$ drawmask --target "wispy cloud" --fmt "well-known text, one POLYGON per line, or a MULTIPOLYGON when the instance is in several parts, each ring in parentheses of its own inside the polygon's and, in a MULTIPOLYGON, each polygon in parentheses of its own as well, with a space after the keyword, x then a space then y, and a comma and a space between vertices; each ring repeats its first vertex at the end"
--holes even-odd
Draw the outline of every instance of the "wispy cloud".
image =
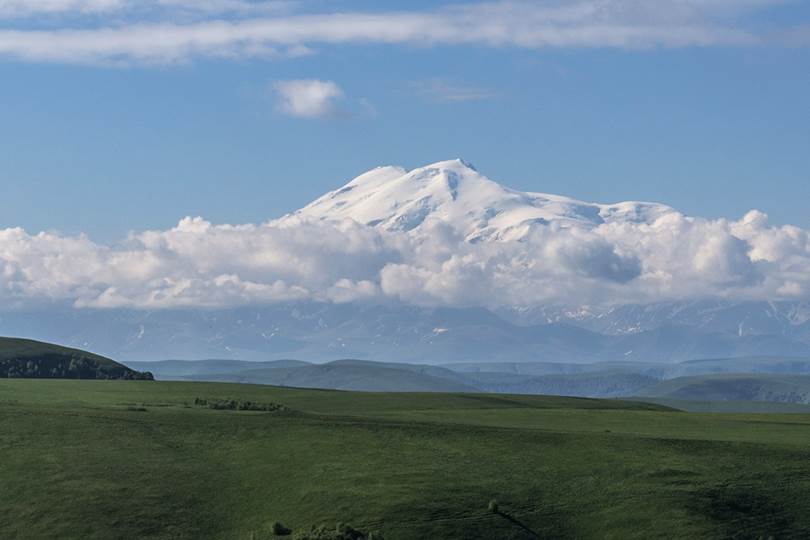
POLYGON ((497 95, 494 91, 487 89, 458 83, 441 78, 435 78, 419 81, 412 81, 410 84, 411 89, 419 96, 429 101, 441 103, 453 103, 474 101, 478 101, 492 98, 497 95))
POLYGON ((243 0, 44 0, 35 3, 25 0, 0 0, 0 17, 63 13, 66 17, 63 26, 52 22, 39 28, 34 20, 23 27, 8 26, 0 32, 0 56, 25 60, 76 63, 171 63, 199 57, 247 57, 261 55, 293 55, 314 45, 375 44, 430 46, 449 45, 528 48, 577 47, 627 48, 758 45, 768 40, 745 21, 758 10, 782 4, 784 0, 661 0, 653 3, 639 0, 513 1, 457 5, 427 10, 296 14, 289 11, 297 4, 286 2, 250 2, 243 0), (82 24, 81 14, 97 14, 91 23, 82 24), (179 10, 198 14, 193 20, 178 16, 179 10), (105 24, 105 14, 117 13, 105 24))
POLYGON ((72 13, 82 14, 99 13, 107 13, 119 10, 125 5, 125 0, 39 0, 35 1, 27 0, 0 0, 0 17, 11 18, 26 17, 39 14, 72 13))
POLYGON ((237 0, 0 0, 0 19, 15 19, 54 15, 73 16, 105 15, 125 13, 138 16, 151 15, 173 16, 180 13, 217 14, 264 14, 290 10, 297 3, 290 0, 265 0, 261 1, 237 0))
POLYGON ((345 96, 342 90, 334 81, 308 80, 298 80, 276 81, 272 86, 278 100, 278 109, 288 115, 301 118, 321 118, 335 115, 338 110, 336 102, 345 96))

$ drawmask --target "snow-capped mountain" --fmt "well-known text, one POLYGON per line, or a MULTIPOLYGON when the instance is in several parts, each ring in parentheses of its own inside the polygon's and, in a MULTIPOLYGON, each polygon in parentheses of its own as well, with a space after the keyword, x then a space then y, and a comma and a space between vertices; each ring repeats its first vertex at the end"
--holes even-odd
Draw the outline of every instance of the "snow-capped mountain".
MULTIPOLYGON (((662 204, 635 202, 596 204, 556 195, 515 191, 488 179, 463 160, 451 160, 408 171, 395 167, 375 168, 295 212, 263 226, 216 227, 200 219, 186 219, 173 231, 143 235, 144 251, 168 268, 179 259, 195 272, 149 280, 159 288, 146 297, 234 294, 238 301, 215 304, 189 302, 169 307, 127 303, 106 280, 101 284, 116 303, 86 304, 107 309, 75 309, 76 303, 64 302, 61 309, 0 311, 0 335, 17 335, 89 349, 119 359, 205 358, 331 360, 348 357, 377 360, 428 363, 475 361, 545 362, 670 361, 755 355, 810 356, 810 303, 803 301, 741 301, 710 296, 713 291, 742 290, 762 282, 757 273, 773 245, 790 246, 797 230, 772 230, 777 242, 761 242, 757 262, 748 257, 752 247, 733 234, 764 228, 757 212, 734 224, 697 222, 662 204), (618 296, 642 279, 645 286, 681 294, 673 284, 708 281, 699 298, 683 297, 640 304, 618 296), (470 260, 454 261, 444 275, 444 261, 409 259, 439 225, 454 232, 438 251, 444 255, 468 252, 470 260), (348 229, 370 239, 367 248, 343 253, 341 228, 348 219, 348 229), (584 285, 600 292, 614 286, 610 302, 595 306, 575 298, 584 285), (598 234, 612 232, 636 232, 617 245, 598 234), (312 236, 335 234, 332 242, 311 242, 312 236), (488 287, 492 294, 468 302, 468 297, 488 287), (568 239, 545 251, 557 236, 568 239), (501 257, 489 265, 490 251, 501 257), (442 296, 447 287, 460 294, 442 296), (494 272, 504 279, 487 282, 494 272), (381 275, 393 267, 386 284, 381 275), (399 243, 410 249, 396 252, 399 243)), ((37 268, 48 288, 62 275, 47 273, 50 263, 37 268)), ((139 291, 140 279, 123 284, 139 291)), ((95 258, 111 250, 99 249, 90 252, 95 258)), ((111 262, 135 260, 129 253, 111 262)), ((78 280, 83 289, 88 276, 83 273, 78 280)), ((792 266, 787 277, 797 278, 792 266)))
POLYGON ((504 187, 479 173, 473 166, 461 159, 436 163, 409 171, 396 167, 381 167, 362 174, 341 188, 328 193, 292 215, 298 217, 321 220, 351 219, 366 225, 392 231, 408 231, 419 232, 422 227, 438 221, 449 225, 470 243, 488 240, 520 240, 535 226, 553 224, 563 227, 594 227, 604 223, 619 222, 649 223, 676 210, 664 205, 639 202, 624 202, 610 205, 589 203, 562 196, 518 191, 504 187))

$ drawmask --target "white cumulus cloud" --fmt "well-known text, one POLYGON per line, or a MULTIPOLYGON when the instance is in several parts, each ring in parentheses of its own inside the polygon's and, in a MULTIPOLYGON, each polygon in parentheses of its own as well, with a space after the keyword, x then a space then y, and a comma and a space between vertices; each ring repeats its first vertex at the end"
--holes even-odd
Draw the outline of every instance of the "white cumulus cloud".
POLYGON ((278 109, 282 112, 291 116, 302 118, 321 118, 334 115, 337 111, 337 101, 345 96, 343 91, 335 82, 310 79, 298 80, 276 81, 272 86, 276 94, 278 102, 278 109))
POLYGON ((69 302, 78 308, 119 308, 154 309, 188 307, 226 307, 307 299, 331 302, 380 302, 396 300, 411 304, 442 306, 523 306, 550 303, 602 305, 696 298, 775 299, 810 299, 810 231, 790 226, 771 226, 764 214, 754 211, 737 221, 694 218, 671 212, 649 223, 618 222, 587 228, 538 225, 522 240, 469 243, 440 221, 412 232, 386 231, 351 221, 314 221, 293 217, 257 225, 216 225, 199 218, 185 218, 172 230, 136 232, 114 247, 98 244, 85 237, 47 233, 31 234, 19 228, 0 230, 0 303, 7 308, 69 302))

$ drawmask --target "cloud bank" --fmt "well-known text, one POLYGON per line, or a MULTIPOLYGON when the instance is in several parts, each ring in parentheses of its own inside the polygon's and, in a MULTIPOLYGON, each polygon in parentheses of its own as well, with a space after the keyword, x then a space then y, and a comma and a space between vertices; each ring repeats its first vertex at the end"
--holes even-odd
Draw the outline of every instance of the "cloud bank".
POLYGON ((785 25, 760 32, 750 19, 761 10, 789 3, 784 0, 664 0, 649 2, 643 0, 509 1, 456 4, 424 10, 358 12, 354 11, 296 12, 297 3, 236 0, 58 0, 0 0, 0 56, 26 61, 105 64, 116 63, 168 63, 186 61, 196 57, 236 58, 298 55, 315 47, 354 44, 425 46, 454 45, 527 48, 532 49, 570 47, 626 48, 759 45, 773 40, 800 43, 796 28, 785 25), (44 17, 48 24, 37 24, 44 17))
POLYGON ((389 232, 350 221, 316 222, 292 217, 257 225, 214 225, 200 218, 185 218, 171 230, 134 233, 117 246, 100 245, 85 237, 48 233, 30 234, 19 228, 0 230, 0 304, 9 309, 68 303, 78 308, 118 308, 155 309, 192 307, 213 308, 263 304, 303 299, 333 302, 400 302, 429 306, 527 306, 544 304, 599 305, 699 298, 762 299, 810 299, 810 231, 790 226, 772 227, 763 213, 752 211, 738 221, 691 218, 673 212, 647 224, 630 222, 566 228, 554 224, 538 225, 521 241, 465 242, 459 233, 441 221, 429 222, 417 232, 389 232))

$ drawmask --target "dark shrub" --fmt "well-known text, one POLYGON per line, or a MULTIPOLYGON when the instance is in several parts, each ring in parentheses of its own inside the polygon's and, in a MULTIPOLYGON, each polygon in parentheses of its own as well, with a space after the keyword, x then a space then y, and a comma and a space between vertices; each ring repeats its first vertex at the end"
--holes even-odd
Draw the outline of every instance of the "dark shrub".
POLYGON ((291 529, 287 528, 281 522, 275 521, 272 525, 271 529, 273 534, 277 536, 287 536, 292 533, 291 529))
POLYGON ((277 403, 262 403, 249 401, 229 399, 205 399, 197 397, 194 401, 194 405, 208 408, 216 410, 251 411, 274 412, 287 410, 285 406, 277 403))
POLYGON ((298 532, 293 536, 294 540, 383 540, 382 535, 373 533, 367 534, 344 524, 339 524, 334 528, 329 528, 325 526, 315 527, 314 526, 307 530, 303 530, 298 532))

